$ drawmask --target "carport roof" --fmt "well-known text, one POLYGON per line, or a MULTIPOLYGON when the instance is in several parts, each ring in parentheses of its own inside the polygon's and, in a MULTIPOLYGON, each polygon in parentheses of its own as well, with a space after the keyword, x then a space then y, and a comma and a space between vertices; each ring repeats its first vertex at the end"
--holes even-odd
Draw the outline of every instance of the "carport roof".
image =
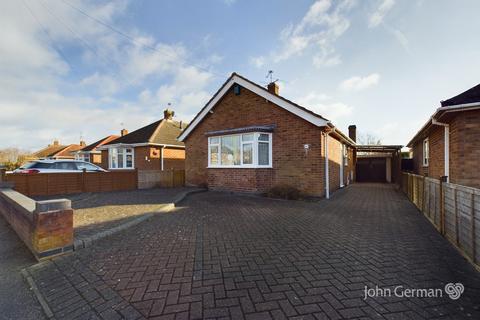
POLYGON ((404 146, 400 145, 357 145, 356 148, 357 152, 392 152, 402 150, 400 149, 404 146))

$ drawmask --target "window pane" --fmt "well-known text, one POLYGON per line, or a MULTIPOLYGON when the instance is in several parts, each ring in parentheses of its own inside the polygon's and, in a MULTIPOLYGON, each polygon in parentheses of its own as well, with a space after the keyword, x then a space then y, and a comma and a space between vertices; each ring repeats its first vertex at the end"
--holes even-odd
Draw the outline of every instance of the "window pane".
POLYGON ((261 165, 268 165, 270 164, 269 157, 269 143, 259 142, 258 145, 258 164, 261 165))
POLYGON ((123 153, 119 152, 118 155, 118 168, 123 168, 124 166, 124 162, 123 153))
POLYGON ((133 157, 131 153, 130 153, 126 155, 126 167, 129 168, 133 168, 133 157))
POLYGON ((221 165, 240 165, 240 136, 239 135, 235 136, 226 136, 221 138, 221 165))
POLYGON ((124 152, 128 153, 132 153, 132 149, 129 148, 124 150, 126 151, 124 152))
POLYGON ((112 149, 110 150, 111 158, 111 167, 113 168, 117 168, 117 149, 112 149))
POLYGON ((252 133, 250 134, 243 134, 242 137, 242 141, 245 142, 249 141, 253 141, 254 137, 254 134, 252 133))
POLYGON ((210 144, 218 144, 219 142, 219 138, 217 137, 211 137, 210 140, 210 144))
POLYGON ((218 165, 218 146, 210 146, 210 164, 213 165, 218 165))
POLYGON ((259 138, 258 140, 261 141, 269 141, 269 135, 267 134, 261 134, 260 133, 259 138))
POLYGON ((243 144, 243 164, 253 164, 253 144, 249 143, 247 144, 243 144))
POLYGON ((84 169, 88 171, 98 171, 99 169, 99 168, 89 163, 85 163, 79 162, 81 163, 77 163, 77 166, 79 170, 83 170, 84 169))

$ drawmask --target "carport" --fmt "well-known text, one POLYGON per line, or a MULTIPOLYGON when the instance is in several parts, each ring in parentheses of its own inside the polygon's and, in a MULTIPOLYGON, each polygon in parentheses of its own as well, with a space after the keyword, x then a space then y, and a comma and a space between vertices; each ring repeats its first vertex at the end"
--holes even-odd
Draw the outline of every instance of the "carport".
POLYGON ((356 150, 357 154, 356 169, 356 182, 371 182, 394 183, 398 182, 400 179, 401 165, 401 148, 404 146, 398 145, 357 145, 356 150))

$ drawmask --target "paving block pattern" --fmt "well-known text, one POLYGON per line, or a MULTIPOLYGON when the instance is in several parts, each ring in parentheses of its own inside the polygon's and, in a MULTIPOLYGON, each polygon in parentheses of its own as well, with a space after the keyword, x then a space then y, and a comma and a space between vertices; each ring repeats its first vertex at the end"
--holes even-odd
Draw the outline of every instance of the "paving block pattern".
POLYGON ((480 315, 480 274, 447 242, 400 192, 387 185, 357 184, 335 194, 330 201, 308 202, 284 201, 211 192, 191 196, 174 213, 158 216, 98 243, 90 248, 39 266, 29 271, 57 318, 86 319, 143 319, 406 319, 478 319, 480 315), (446 296, 435 298, 397 297, 365 297, 365 287, 393 288, 400 285, 406 288, 443 288, 449 282, 464 283, 465 291, 458 301, 446 296))

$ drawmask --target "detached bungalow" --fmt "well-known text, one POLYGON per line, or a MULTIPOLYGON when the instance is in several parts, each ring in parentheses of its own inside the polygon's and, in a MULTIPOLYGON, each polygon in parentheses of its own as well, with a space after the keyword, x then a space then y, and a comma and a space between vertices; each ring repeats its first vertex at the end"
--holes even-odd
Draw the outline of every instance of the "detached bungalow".
MULTIPOLYGON (((118 138, 118 135, 110 135, 100 140, 93 143, 79 150, 75 154, 75 160, 81 160, 93 163, 100 166, 102 165, 102 156, 101 152, 98 148, 105 144, 106 144, 118 138)), ((124 134, 129 133, 125 129, 120 133, 124 134)))
POLYGON ((414 168, 415 173, 435 178, 446 176, 447 181, 472 187, 480 188, 480 171, 478 167, 480 156, 480 84, 456 96, 441 102, 441 105, 407 145, 413 150, 414 168))
POLYGON ((75 153, 86 146, 86 144, 84 141, 80 141, 80 144, 61 145, 58 140, 55 139, 52 144, 50 144, 46 147, 38 151, 34 152, 27 160, 42 159, 51 159, 55 160, 62 159, 75 159, 75 153))
POLYGON ((182 122, 173 120, 174 112, 168 109, 164 111, 164 118, 160 120, 134 131, 105 144, 98 148, 102 153, 102 167, 112 170, 129 170, 138 169, 139 173, 139 188, 153 187, 158 178, 151 178, 159 175, 161 171, 175 169, 184 169, 185 151, 184 144, 176 139, 181 133, 184 126, 182 122))
POLYGON ((186 184, 191 185, 206 185, 211 189, 228 190, 246 192, 264 192, 276 185, 289 185, 297 188, 306 194, 314 196, 328 196, 330 191, 343 187, 353 181, 355 168, 354 159, 355 141, 341 132, 327 119, 279 95, 279 86, 275 83, 270 83, 267 89, 237 74, 233 73, 204 107, 200 111, 179 137, 179 140, 185 143, 186 153, 185 167, 186 171, 186 184))

